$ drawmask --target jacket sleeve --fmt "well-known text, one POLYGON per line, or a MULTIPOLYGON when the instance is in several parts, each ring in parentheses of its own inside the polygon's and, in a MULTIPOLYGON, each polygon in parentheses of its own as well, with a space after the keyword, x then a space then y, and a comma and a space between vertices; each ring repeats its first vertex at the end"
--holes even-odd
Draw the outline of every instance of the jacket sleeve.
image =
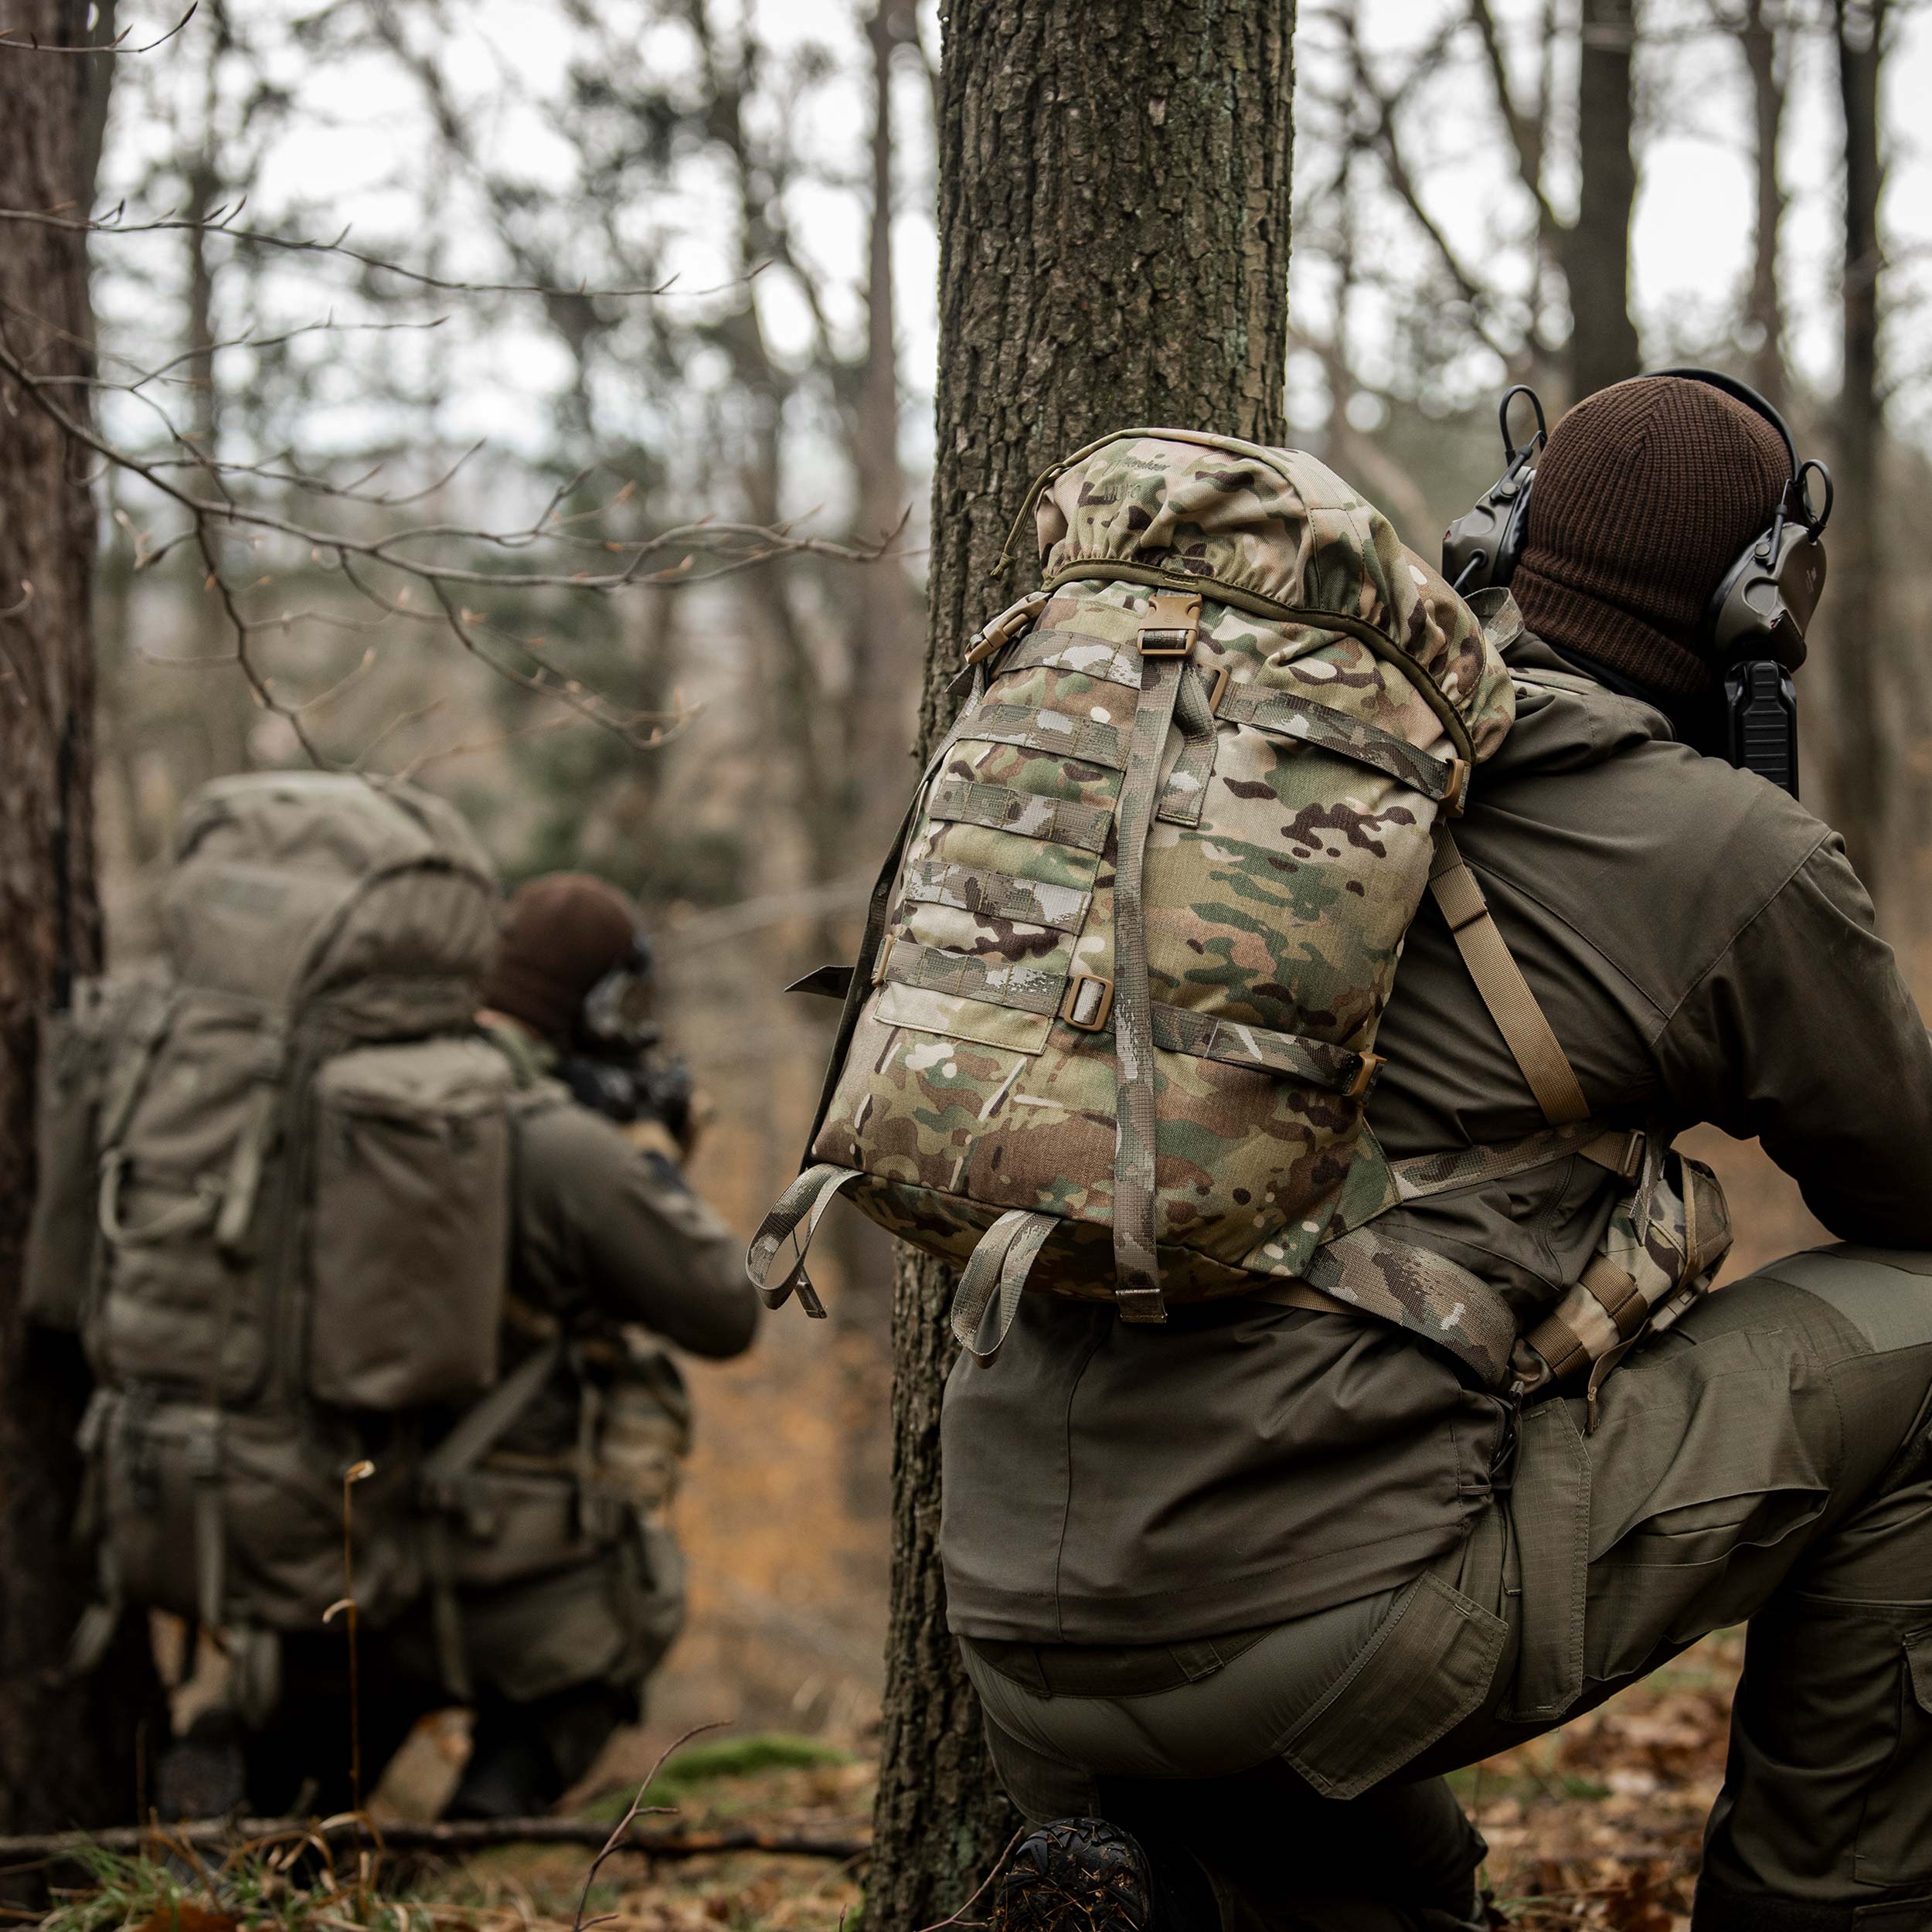
POLYGON ((550 1279, 542 1284, 568 1300, 581 1299, 611 1320, 639 1323, 693 1354, 721 1359, 747 1349, 755 1332, 759 1304, 743 1270, 741 1241, 662 1154, 637 1149, 614 1124, 587 1109, 570 1104, 546 1112, 526 1138, 522 1185, 529 1231, 523 1264, 550 1279))
POLYGON ((1810 1209, 1838 1238, 1878 1245, 1932 1248, 1932 1043, 1889 946, 1878 937, 1869 899, 1834 835, 1819 845, 1692 987, 1668 1022, 1655 1049, 1668 1089, 1689 1112, 1740 1138, 1757 1138, 1770 1158, 1798 1182, 1810 1209))

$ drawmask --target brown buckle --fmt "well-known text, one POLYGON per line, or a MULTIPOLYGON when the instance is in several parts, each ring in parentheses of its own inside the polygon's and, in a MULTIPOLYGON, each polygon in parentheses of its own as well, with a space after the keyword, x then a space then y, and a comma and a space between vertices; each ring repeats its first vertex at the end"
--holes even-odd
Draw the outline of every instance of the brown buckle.
POLYGON ((895 933, 887 936, 874 964, 870 983, 875 988, 885 985, 887 964, 894 946, 897 944, 900 935, 895 933))
POLYGON ((1219 717, 1221 706, 1231 683, 1231 665, 1223 664, 1216 673, 1208 700, 1208 709, 1211 716, 1219 717))
POLYGON ((1077 972, 1070 978, 1057 1015, 1066 1025, 1081 1031, 1097 1033, 1105 1029, 1111 1015, 1114 998, 1114 981, 1100 976, 1077 972), (1087 1017, 1080 1017, 1082 1009, 1088 997, 1083 989, 1090 986, 1099 988, 1087 1017))
POLYGON ((1386 1057, 1369 1052, 1359 1055, 1359 1064, 1358 1072, 1353 1081, 1343 1092, 1342 1097, 1351 1100, 1359 1100, 1366 1097, 1386 1063, 1386 1057))
POLYGON ((1464 812, 1469 792, 1471 768, 1470 762, 1458 757, 1449 760, 1450 784, 1443 799, 1444 808, 1451 818, 1460 818, 1464 812))
POLYGON ((1196 641, 1202 600, 1199 593, 1155 591, 1137 638, 1138 649, 1143 657, 1183 658, 1191 655, 1196 641))
POLYGON ((1032 623, 1046 603, 1047 593, 1036 592, 1030 594, 993 618, 970 645, 961 660, 962 668, 973 665, 1002 649, 1032 623))

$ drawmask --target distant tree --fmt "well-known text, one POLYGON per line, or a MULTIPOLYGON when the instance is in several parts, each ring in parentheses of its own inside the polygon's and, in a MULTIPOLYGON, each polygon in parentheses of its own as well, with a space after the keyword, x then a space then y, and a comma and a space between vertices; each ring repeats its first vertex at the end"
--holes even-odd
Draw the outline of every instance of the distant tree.
POLYGON ((1884 262, 1879 216, 1884 178, 1881 137, 1881 80, 1890 23, 1889 0, 1832 0, 1832 21, 1843 120, 1845 201, 1842 266, 1842 383, 1833 420, 1838 507, 1832 525, 1830 641, 1837 732, 1830 815, 1869 888, 1881 895, 1885 809, 1892 763, 1879 711, 1887 699, 1884 595, 1877 535, 1883 410, 1879 371, 1880 294, 1884 262))
POLYGON ((1750 87, 1754 186, 1753 253, 1743 312, 1750 380, 1782 412, 1788 406, 1790 384, 1784 358, 1786 327, 1784 295, 1777 269, 1782 226, 1790 200, 1781 181, 1781 164, 1794 31, 1773 0, 1746 0, 1733 12, 1720 6, 1716 14, 1719 23, 1735 36, 1744 60, 1750 87))
MULTIPOLYGON (((66 1646, 94 1588, 91 1551, 74 1536, 82 1479, 74 1438, 87 1393, 85 1372, 71 1345, 26 1325, 17 1300, 22 1245, 35 1185, 34 1103, 37 1018, 100 960, 93 854, 94 685, 90 591, 95 544, 90 458, 0 374, 0 1832, 104 1824, 134 1815, 141 1719, 151 1712, 154 1679, 142 1632, 131 1629, 103 1668, 78 1682, 63 1681, 66 1646)), ((83 210, 92 196, 110 60, 51 51, 112 36, 111 14, 90 21, 87 0, 11 0, 0 19, 14 45, 0 46, 0 208, 83 210)), ((0 344, 50 379, 76 385, 92 373, 85 237, 51 227, 15 226, 0 247, 0 344)))
POLYGON ((1637 29, 1634 0, 1583 0, 1579 56, 1578 113, 1579 197, 1577 218, 1563 233, 1561 256, 1572 316, 1569 385, 1573 400, 1639 372, 1641 352, 1630 312, 1630 236, 1637 186, 1637 171, 1632 141, 1632 66, 1637 29))
MULTIPOLYGON (((1284 437, 1294 6, 1278 0, 1206 0, 1179 9, 1157 0, 1122 0, 1107 9, 1104 59, 1096 59, 1093 9, 1080 0, 957 0, 946 19, 940 87, 940 331, 932 528, 929 665, 921 717, 929 747, 953 713, 949 682, 969 634, 1036 577, 1028 560, 998 567, 1005 529, 1030 478, 1048 461, 1111 430, 1136 423, 1192 425, 1271 442, 1284 437)), ((937 1552, 939 1403, 953 1351, 943 1319, 948 1273, 934 1263, 908 1260, 900 1270, 896 1309, 893 1566, 882 1767, 866 1920, 884 1932, 929 1924, 961 1906, 993 1861, 1015 1822, 989 1774, 976 1706, 947 1632, 937 1552)))

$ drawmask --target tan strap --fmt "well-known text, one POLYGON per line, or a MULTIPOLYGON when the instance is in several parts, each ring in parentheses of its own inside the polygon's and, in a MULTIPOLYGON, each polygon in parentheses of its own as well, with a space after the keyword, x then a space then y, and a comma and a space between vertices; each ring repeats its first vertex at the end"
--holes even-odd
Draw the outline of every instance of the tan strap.
POLYGON ((1345 1315, 1361 1320, 1366 1311, 1302 1280, 1271 1282, 1253 1291, 1250 1298, 1272 1305, 1345 1315))
POLYGON ((1527 1341, 1548 1365, 1555 1379, 1562 1380, 1593 1363, 1600 1363, 1617 1355, 1645 1328, 1651 1309, 1636 1280, 1604 1253, 1593 1256, 1577 1284, 1583 1294, 1572 1293, 1528 1334, 1527 1341))
POLYGON ((1648 1318, 1650 1306, 1636 1280, 1604 1253, 1594 1254, 1580 1277, 1580 1284, 1593 1298, 1614 1326, 1620 1340, 1628 1341, 1641 1331, 1648 1318))
POLYGON ((1473 981, 1547 1120, 1555 1126, 1587 1120, 1590 1111, 1569 1060, 1493 920, 1482 891, 1445 826, 1440 832, 1430 885, 1473 981))
POLYGON ((1588 1344, 1560 1314, 1551 1313, 1529 1332, 1526 1338, 1529 1345, 1547 1365, 1553 1380, 1561 1381, 1585 1369, 1593 1359, 1588 1344))

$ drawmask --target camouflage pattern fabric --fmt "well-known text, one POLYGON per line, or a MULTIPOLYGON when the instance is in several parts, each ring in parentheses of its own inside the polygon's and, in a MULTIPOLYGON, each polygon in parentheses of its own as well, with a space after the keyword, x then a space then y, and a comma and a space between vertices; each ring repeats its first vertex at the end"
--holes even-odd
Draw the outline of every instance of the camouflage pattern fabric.
POLYGON ((1729 1213, 1721 1188, 1707 1166, 1653 1143, 1635 1185, 1615 1206, 1600 1247, 1581 1280, 1526 1338, 1546 1370, 1536 1380, 1568 1379, 1587 1369, 1592 1403, 1600 1383, 1638 1335, 1670 1326, 1706 1291, 1732 1244, 1729 1213))
MULTIPOLYGON (((1094 446, 1048 480, 1036 513, 1048 592, 989 624, 973 668, 973 695, 932 765, 875 902, 808 1159, 838 1174, 862 1210, 926 1250, 961 1261, 1003 1216, 1046 1216, 1026 1287, 1062 1293, 1197 1300, 1305 1274, 1349 1189, 1389 1195, 1388 1167, 1362 1134, 1361 1094, 1406 930, 1426 886, 1441 803, 1502 740, 1514 715, 1512 684, 1473 613, 1356 492, 1308 457, 1176 432, 1133 431, 1094 446), (1142 635, 1192 594, 1185 658, 1142 651, 1142 635)), ((757 1278, 821 1200, 794 1192, 753 1246, 757 1278)), ((1013 1281, 1010 1236, 992 1281, 1013 1281)))
POLYGON ((1111 810, 957 778, 946 778, 934 786, 927 802, 927 816, 936 823, 953 821, 986 827, 1097 854, 1104 849, 1113 825, 1111 810))
POLYGON ((1329 1242, 1318 1250, 1305 1273, 1307 1281, 1338 1300, 1430 1339, 1459 1355, 1490 1386, 1509 1381, 1517 1331, 1507 1304, 1489 1284, 1445 1257, 1382 1237, 1369 1227, 1329 1242))

